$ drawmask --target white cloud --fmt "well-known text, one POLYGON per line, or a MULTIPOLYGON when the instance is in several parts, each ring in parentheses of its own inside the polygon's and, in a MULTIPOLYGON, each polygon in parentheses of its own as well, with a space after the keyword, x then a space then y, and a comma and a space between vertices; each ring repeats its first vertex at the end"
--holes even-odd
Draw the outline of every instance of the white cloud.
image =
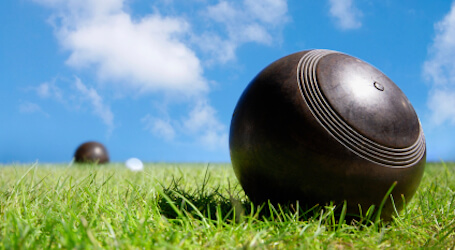
POLYGON ((222 38, 216 34, 211 34, 207 33, 200 36, 193 38, 195 42, 199 44, 201 50, 205 53, 210 55, 210 58, 206 61, 210 64, 216 62, 220 62, 224 63, 229 61, 235 58, 235 52, 237 48, 236 43, 222 38))
POLYGON ((22 102, 19 106, 19 111, 22 113, 42 113, 44 116, 49 117, 49 114, 48 114, 42 110, 41 106, 38 105, 38 104, 26 101, 27 102, 22 102))
POLYGON ((355 7, 353 1, 355 0, 329 0, 330 9, 329 11, 331 16, 335 17, 336 24, 339 28, 343 30, 354 29, 360 28, 362 25, 360 18, 362 16, 362 12, 355 7))
POLYGON ((439 22, 435 24, 435 30, 436 34, 433 43, 430 47, 428 57, 423 66, 423 72, 424 76, 432 85, 432 89, 428 101, 428 106, 431 112, 431 119, 432 123, 439 125, 445 122, 449 122, 455 126, 455 59, 455 2, 454 2, 449 13, 439 22))
POLYGON ((219 122, 216 116, 216 112, 214 108, 209 105, 208 101, 204 100, 199 100, 186 118, 183 119, 183 127, 186 129, 184 130, 199 134, 200 142, 207 148, 211 149, 220 148, 224 148, 228 143, 228 137, 225 126, 219 122))
POLYGON ((214 108, 210 106, 206 100, 199 100, 196 104, 187 117, 184 122, 184 127, 190 131, 197 132, 203 130, 207 128, 212 128, 216 130, 223 128, 223 125, 219 123, 215 117, 216 112, 214 108))
MULTIPOLYGON (((97 90, 92 87, 88 87, 82 82, 80 78, 75 77, 74 80, 70 85, 74 91, 66 91, 57 85, 57 80, 59 80, 68 83, 66 80, 57 78, 49 82, 45 82, 36 87, 27 88, 29 90, 33 90, 41 99, 52 99, 62 104, 71 110, 76 110, 88 104, 93 114, 99 117, 108 128, 108 135, 114 130, 114 115, 110 108, 99 94, 97 90)), ((44 113, 37 104, 29 103, 24 103, 25 105, 21 105, 20 110, 22 112, 41 111, 44 113)), ((50 116, 46 113, 47 116, 50 116)))
POLYGON ((219 148, 228 148, 228 134, 223 132, 221 134, 219 131, 213 130, 207 130, 201 135, 200 140, 201 144, 205 146, 207 148, 211 150, 213 150, 219 148))
POLYGON ((432 91, 430 95, 428 103, 429 107, 432 112, 431 115, 432 119, 431 120, 434 124, 439 125, 447 121, 454 125, 455 125, 455 89, 449 90, 437 89, 432 91))
POLYGON ((221 149, 227 149, 228 141, 228 135, 226 131, 226 127, 218 120, 216 110, 205 100, 201 99, 195 103, 188 115, 172 120, 168 117, 160 118, 152 116, 148 114, 144 117, 141 120, 146 130, 159 137, 161 137, 169 141, 174 140, 176 136, 194 136, 197 138, 197 142, 205 148, 210 150, 221 149))
POLYGON ((145 129, 149 131, 156 136, 164 138, 166 140, 170 141, 174 139, 176 133, 174 128, 171 124, 169 120, 170 119, 165 119, 153 117, 149 114, 148 114, 140 120, 145 124, 145 129))
POLYGON ((223 23, 229 24, 234 22, 239 21, 242 15, 240 11, 235 9, 230 2, 226 1, 220 1, 217 5, 211 6, 208 7, 208 15, 214 20, 223 23))
POLYGON ((209 53, 213 56, 213 60, 224 63, 235 58, 235 50, 243 44, 253 42, 261 44, 269 45, 274 42, 274 37, 278 37, 276 34, 288 20, 287 11, 287 0, 266 0, 262 1, 250 0, 244 0, 241 4, 235 1, 220 1, 218 4, 207 7, 206 14, 208 18, 222 25, 225 32, 220 33, 218 32, 206 32, 195 39, 202 49, 209 53))
POLYGON ((50 82, 45 82, 39 85, 38 87, 34 88, 38 96, 42 98, 55 98, 60 101, 64 100, 63 99, 63 95, 62 90, 58 87, 56 86, 55 81, 55 80, 54 80, 50 82))
POLYGON ((48 83, 43 83, 36 88, 37 92, 37 93, 40 97, 45 98, 49 97, 51 95, 50 90, 50 84, 48 83))
POLYGON ((155 91, 166 91, 177 92, 187 95, 199 94, 208 90, 207 81, 202 75, 203 71, 199 60, 196 55, 185 43, 184 37, 190 33, 189 26, 183 19, 163 17, 158 14, 151 14, 134 21, 132 17, 125 9, 123 0, 105 0, 101 1, 75 0, 66 1, 60 0, 38 0, 38 2, 51 6, 56 12, 53 22, 59 42, 67 50, 71 53, 66 63, 75 68, 95 68, 97 75, 104 81, 111 83, 117 83, 142 92, 155 91))
POLYGON ((81 98, 90 103, 92 108, 93 113, 102 119, 103 123, 108 127, 108 134, 111 133, 114 128, 114 116, 109 106, 104 103, 102 98, 94 88, 89 88, 85 85, 82 82, 79 78, 76 78, 74 84, 75 88, 79 93, 81 98))
POLYGON ((262 1, 254 0, 245 0, 245 5, 247 9, 251 14, 253 16, 262 22, 267 24, 274 25, 280 25, 287 21, 287 15, 286 17, 287 9, 287 2, 282 0, 260 0, 262 1))

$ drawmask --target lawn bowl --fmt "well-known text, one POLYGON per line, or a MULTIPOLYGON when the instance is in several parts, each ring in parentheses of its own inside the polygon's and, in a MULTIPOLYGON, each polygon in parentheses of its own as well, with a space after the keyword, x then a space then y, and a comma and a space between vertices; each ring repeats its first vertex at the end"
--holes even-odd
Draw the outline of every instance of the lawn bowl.
MULTIPOLYGON (((245 192, 254 203, 261 204, 269 200, 273 203, 293 203, 298 201, 301 206, 311 207, 317 204, 341 204, 346 200, 348 214, 359 215, 359 204, 363 214, 372 205, 378 208, 391 187, 395 206, 399 212, 403 205, 402 194, 408 202, 418 187, 423 174, 426 160, 426 149, 423 131, 415 111, 406 96, 387 76, 371 65, 354 57, 339 52, 327 50, 310 50, 289 55, 274 62, 257 75, 247 87, 238 101, 231 122, 229 142, 232 165, 236 175, 245 192)), ((390 219, 394 211, 393 205, 388 198, 380 214, 383 219, 390 219)))
POLYGON ((77 148, 77 149, 74 155, 75 161, 75 162, 80 163, 96 163, 101 164, 110 162, 109 161, 109 157, 107 149, 100 143, 96 142, 87 142, 82 144, 77 148))

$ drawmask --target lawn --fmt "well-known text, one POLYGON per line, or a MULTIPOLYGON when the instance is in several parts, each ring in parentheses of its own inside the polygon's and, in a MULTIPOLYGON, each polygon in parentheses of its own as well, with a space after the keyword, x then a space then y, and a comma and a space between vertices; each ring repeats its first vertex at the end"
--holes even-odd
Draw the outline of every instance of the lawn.
POLYGON ((102 166, 90 165, 0 165, 0 247, 4 249, 17 248, 106 248, 110 249, 191 248, 227 249, 232 248, 276 248, 280 249, 297 248, 333 249, 354 248, 415 248, 420 247, 455 248, 455 163, 429 163, 421 184, 414 198, 408 202, 404 210, 389 223, 374 220, 357 223, 338 222, 333 206, 316 207, 309 211, 269 206, 256 208, 248 201, 237 181, 230 164, 157 164, 146 164, 144 172, 131 172, 119 163, 102 166))

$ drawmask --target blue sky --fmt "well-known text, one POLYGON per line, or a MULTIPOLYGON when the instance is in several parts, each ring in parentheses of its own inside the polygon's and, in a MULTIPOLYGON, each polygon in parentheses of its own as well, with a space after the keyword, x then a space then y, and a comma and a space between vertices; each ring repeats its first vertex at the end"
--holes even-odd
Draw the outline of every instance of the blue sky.
POLYGON ((424 1, 360 0, 295 1, 277 0, 189 0, 185 1, 171 0, 144 1, 140 0, 18 0, 1 2, 0 13, 0 163, 51 162, 70 162, 77 145, 93 139, 108 147, 112 161, 124 161, 133 156, 148 162, 229 162, 228 135, 231 115, 239 96, 252 78, 262 69, 275 60, 298 51, 317 48, 337 50, 367 61, 388 75, 406 94, 416 110, 423 125, 427 141, 427 157, 429 161, 455 160, 455 3, 447 0, 424 1))

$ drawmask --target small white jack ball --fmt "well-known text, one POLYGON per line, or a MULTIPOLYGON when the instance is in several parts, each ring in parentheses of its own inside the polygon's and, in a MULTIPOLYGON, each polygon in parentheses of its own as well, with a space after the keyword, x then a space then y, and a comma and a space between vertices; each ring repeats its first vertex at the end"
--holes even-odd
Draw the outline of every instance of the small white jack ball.
POLYGON ((137 158, 129 158, 125 163, 126 166, 132 171, 142 171, 143 169, 143 165, 142 161, 137 158))

